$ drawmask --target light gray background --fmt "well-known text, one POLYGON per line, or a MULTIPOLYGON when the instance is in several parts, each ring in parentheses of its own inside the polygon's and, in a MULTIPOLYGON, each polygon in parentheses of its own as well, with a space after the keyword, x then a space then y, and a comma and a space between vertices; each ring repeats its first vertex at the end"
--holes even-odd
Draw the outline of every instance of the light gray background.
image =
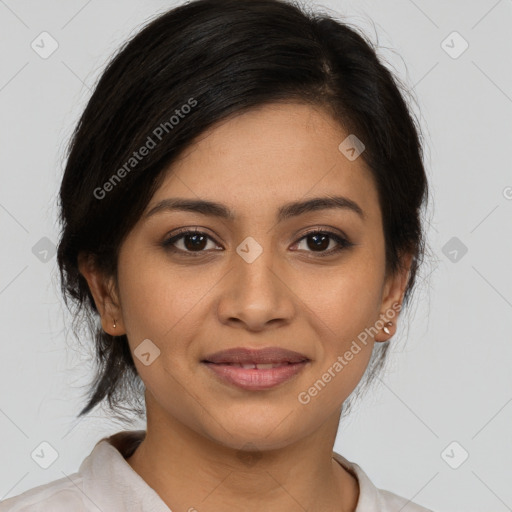
MULTIPOLYGON (((512 1, 328 0, 310 3, 329 7, 366 31, 382 47, 380 54, 414 92, 427 141, 426 160, 433 196, 429 242, 436 256, 432 273, 417 292, 415 310, 404 316, 393 342, 395 349, 385 377, 341 426, 334 449, 361 466, 379 487, 387 488, 440 512, 512 511, 512 347, 510 331, 512 326, 512 178, 510 150, 512 146, 512 1), (447 53, 441 43, 455 30, 470 44, 467 50, 455 59, 447 53), (468 249, 466 254, 450 252, 453 236, 468 249), (449 466, 459 464, 464 449, 470 457, 456 470, 449 466)), ((65 144, 109 56, 150 17, 176 4, 168 1, 126 0, 122 2, 92 0, 44 1, 0 0, 0 118, 0 235, 2 239, 0 274, 0 305, 2 328, 0 371, 0 500, 74 472, 99 438, 125 428, 99 414, 74 422, 91 367, 70 331, 70 318, 59 295, 55 255, 40 252, 46 236, 54 245, 58 238, 56 198, 63 167, 65 144), (48 469, 42 469, 30 455, 44 441, 50 443, 60 455, 48 469), (58 50, 45 60, 30 47, 44 30, 58 42, 58 50)), ((451 35, 445 43, 452 54, 462 48, 462 41, 451 35)))

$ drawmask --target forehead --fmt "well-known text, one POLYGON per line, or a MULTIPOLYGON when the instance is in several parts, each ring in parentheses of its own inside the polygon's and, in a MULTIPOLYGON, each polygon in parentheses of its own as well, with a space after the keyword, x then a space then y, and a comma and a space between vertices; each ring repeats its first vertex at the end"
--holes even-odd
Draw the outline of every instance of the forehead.
POLYGON ((206 199, 226 204, 241 217, 257 215, 294 200, 325 195, 343 195, 358 203, 369 217, 379 216, 377 194, 371 173, 361 157, 350 161, 338 148, 349 134, 328 114, 318 107, 297 103, 279 103, 259 107, 218 123, 200 135, 171 167, 162 184, 148 205, 147 211, 159 201, 171 197, 183 197, 197 199, 206 199))

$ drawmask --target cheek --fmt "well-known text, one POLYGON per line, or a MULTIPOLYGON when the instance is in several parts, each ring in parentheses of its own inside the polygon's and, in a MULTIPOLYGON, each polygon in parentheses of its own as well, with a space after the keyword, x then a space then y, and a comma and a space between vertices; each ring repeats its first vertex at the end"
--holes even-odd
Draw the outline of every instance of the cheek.
POLYGON ((355 283, 351 288, 352 279, 341 279, 337 281, 331 280, 322 297, 322 304, 315 303, 310 321, 317 338, 321 340, 313 375, 303 388, 297 398, 299 403, 308 407, 313 416, 323 417, 326 410, 333 410, 341 406, 361 380, 370 360, 374 344, 373 333, 369 328, 372 324, 376 314, 375 301, 371 295, 357 294, 358 288, 355 283))
POLYGON ((319 327, 328 334, 327 339, 334 337, 338 341, 336 349, 343 350, 343 342, 357 336, 376 321, 379 315, 380 299, 380 291, 382 286, 383 270, 379 261, 362 258, 359 254, 345 264, 335 268, 328 272, 318 273, 296 283, 301 288, 298 293, 311 313, 312 320, 317 322, 319 327))
POLYGON ((303 309, 309 316, 309 320, 317 336, 322 342, 318 360, 319 364, 314 376, 318 379, 318 385, 311 381, 311 398, 318 395, 317 403, 341 405, 360 380, 366 369, 371 356, 374 343, 373 338, 376 332, 372 328, 379 317, 380 298, 379 291, 381 291, 383 267, 375 258, 365 258, 360 255, 328 274, 317 274, 314 279, 303 280, 299 294, 307 307, 303 309), (325 392, 323 386, 330 388, 325 392))
MULTIPOLYGON (((164 388, 168 387, 171 374, 181 382, 190 374, 190 362, 193 358, 192 350, 194 337, 204 321, 204 305, 208 298, 208 291, 213 288, 219 277, 211 272, 203 272, 199 277, 197 269, 172 266, 159 254, 150 254, 127 247, 120 257, 118 274, 119 280, 124 324, 129 344, 138 373, 149 389, 157 395, 159 387, 166 383, 164 388), (146 356, 146 361, 138 356, 149 352, 150 356, 146 356)), ((179 392, 178 382, 171 378, 172 386, 176 385, 179 392)))
POLYGON ((190 286, 182 288, 182 279, 176 270, 161 264, 157 264, 149 258, 137 257, 137 252, 131 252, 129 258, 121 258, 118 272, 124 324, 129 345, 137 371, 147 389, 163 403, 171 396, 176 397, 183 391, 178 383, 184 379, 172 379, 169 375, 182 375, 184 370, 179 368, 186 359, 187 340, 186 326, 190 313, 197 301, 197 292, 190 286), (172 343, 177 338, 186 342, 172 343))
POLYGON ((128 246, 120 257, 118 272, 124 323, 130 341, 134 343, 145 338, 154 339, 157 344, 162 343, 172 335, 174 329, 182 325, 182 319, 197 305, 199 295, 198 291, 185 276, 186 272, 166 264, 164 259, 152 257, 142 252, 130 251, 128 246))

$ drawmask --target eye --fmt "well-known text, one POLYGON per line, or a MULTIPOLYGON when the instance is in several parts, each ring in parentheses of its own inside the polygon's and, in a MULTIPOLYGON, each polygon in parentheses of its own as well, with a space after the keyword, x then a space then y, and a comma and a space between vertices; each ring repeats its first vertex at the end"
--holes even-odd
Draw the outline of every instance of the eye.
POLYGON ((306 241, 306 246, 313 250, 307 252, 319 253, 318 256, 328 256, 339 252, 346 248, 355 245, 342 236, 336 233, 329 231, 317 229, 309 232, 298 241, 299 245, 302 241, 306 241), (330 246, 331 241, 337 242, 337 246, 329 250, 325 250, 330 246), (311 239, 311 243, 307 242, 311 239))
POLYGON ((166 240, 162 243, 162 246, 174 252, 181 252, 191 256, 199 256, 203 252, 207 252, 204 250, 207 246, 208 239, 213 242, 213 239, 205 233, 198 230, 194 230, 186 229, 188 230, 183 230, 176 235, 166 240), (177 247, 177 242, 182 242, 182 247, 177 247))
MULTIPOLYGON (((318 253, 319 257, 328 256, 337 253, 344 249, 355 245, 339 234, 329 231, 319 229, 315 229, 307 233, 295 243, 300 245, 301 241, 306 241, 306 246, 311 250, 306 252, 318 253), (333 240, 337 244, 335 247, 327 250, 333 240)), ((201 253, 207 252, 208 241, 215 242, 211 237, 204 232, 197 230, 184 229, 177 234, 162 242, 162 246, 167 249, 177 253, 182 253, 188 256, 201 256, 201 253)), ((216 250, 217 245, 214 243, 210 249, 216 250)))

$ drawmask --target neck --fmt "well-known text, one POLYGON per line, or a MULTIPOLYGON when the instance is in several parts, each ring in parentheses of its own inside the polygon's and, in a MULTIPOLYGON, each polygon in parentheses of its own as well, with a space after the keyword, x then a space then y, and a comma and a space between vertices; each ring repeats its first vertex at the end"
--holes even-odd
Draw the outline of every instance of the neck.
POLYGON ((204 512, 220 510, 227 512, 242 510, 252 512, 264 510, 324 512, 333 511, 353 512, 356 507, 359 491, 356 478, 331 457, 339 420, 339 412, 322 425, 319 430, 295 443, 276 449, 258 451, 248 442, 244 450, 238 450, 221 444, 193 430, 174 418, 152 411, 148 407, 147 435, 127 461, 131 467, 152 487, 171 510, 199 511, 204 512))

